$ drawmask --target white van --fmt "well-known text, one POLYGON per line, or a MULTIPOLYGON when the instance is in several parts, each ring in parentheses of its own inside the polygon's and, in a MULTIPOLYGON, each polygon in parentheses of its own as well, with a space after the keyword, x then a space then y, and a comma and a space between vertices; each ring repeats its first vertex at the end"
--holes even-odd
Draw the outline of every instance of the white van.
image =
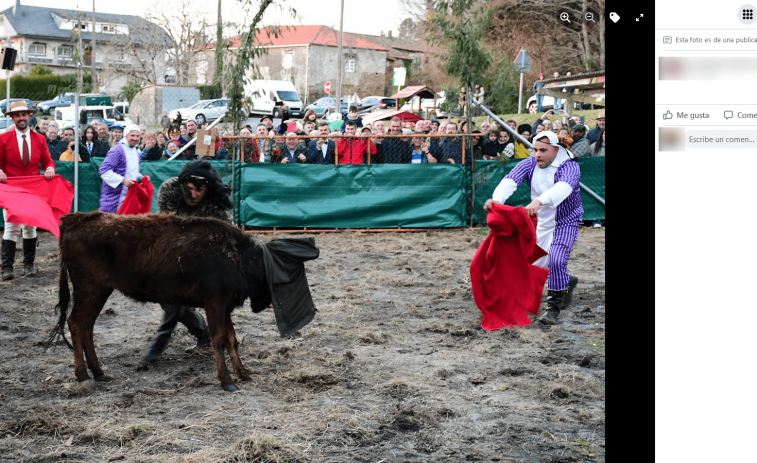
POLYGON ((249 108, 250 116, 255 115, 269 115, 275 118, 281 118, 285 112, 292 118, 301 118, 304 114, 303 103, 292 82, 288 81, 260 80, 255 80, 244 86, 245 96, 250 98, 251 104, 249 108))
MULTIPOLYGON (((87 111, 88 117, 99 117, 115 124, 126 125, 132 123, 130 119, 122 114, 112 106, 82 106, 79 110, 83 109, 87 111)), ((55 122, 61 127, 72 126, 79 122, 79 116, 74 114, 75 107, 73 105, 68 107, 59 107, 55 109, 55 122)))

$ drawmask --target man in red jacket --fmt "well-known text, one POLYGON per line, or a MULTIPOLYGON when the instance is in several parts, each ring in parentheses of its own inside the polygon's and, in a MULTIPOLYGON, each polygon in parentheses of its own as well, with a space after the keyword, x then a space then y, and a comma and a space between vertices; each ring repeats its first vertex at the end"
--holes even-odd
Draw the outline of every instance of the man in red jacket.
MULTIPOLYGON (((39 175, 41 165, 45 170, 44 176, 49 182, 55 174, 55 165, 48 150, 45 136, 29 129, 29 120, 34 111, 27 107, 26 102, 22 100, 11 104, 11 109, 5 113, 11 116, 15 124, 14 129, 0 135, 0 183, 7 183, 7 177, 39 175)), ((1 253, 2 259, 2 281, 14 279, 13 265, 19 231, 23 232, 24 271, 26 276, 33 277, 37 275, 34 266, 35 253, 37 242, 36 227, 20 224, 11 223, 7 221, 7 213, 4 209, 5 227, 3 237, 1 253)))

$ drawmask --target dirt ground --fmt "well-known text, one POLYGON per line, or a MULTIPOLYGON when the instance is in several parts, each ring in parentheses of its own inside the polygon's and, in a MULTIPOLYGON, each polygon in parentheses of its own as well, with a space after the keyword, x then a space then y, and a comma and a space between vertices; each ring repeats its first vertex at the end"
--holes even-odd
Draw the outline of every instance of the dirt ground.
MULTIPOLYGON (((279 336, 271 309, 254 315, 248 305, 233 312, 242 359, 254 379, 237 383, 242 390, 230 394, 220 389, 212 353, 184 354, 193 339, 181 324, 160 362, 151 367, 142 366, 141 355, 149 346, 163 315, 158 304, 140 304, 114 292, 95 326, 95 344, 103 370, 115 379, 109 383, 75 382, 72 353, 62 342, 45 351, 42 347, 56 321, 58 259, 56 238, 43 232, 37 258, 40 276, 0 284, 0 461, 173 462, 461 462, 465 461, 550 462, 605 461, 605 230, 582 229, 571 258, 569 271, 581 279, 571 308, 561 314, 559 325, 484 331, 470 289, 469 264, 487 230, 417 233, 332 233, 315 235, 321 258, 305 264, 319 313, 311 324, 285 339, 279 336)), ((285 236, 255 235, 261 242, 285 236)), ((21 250, 16 253, 19 274, 21 250)))

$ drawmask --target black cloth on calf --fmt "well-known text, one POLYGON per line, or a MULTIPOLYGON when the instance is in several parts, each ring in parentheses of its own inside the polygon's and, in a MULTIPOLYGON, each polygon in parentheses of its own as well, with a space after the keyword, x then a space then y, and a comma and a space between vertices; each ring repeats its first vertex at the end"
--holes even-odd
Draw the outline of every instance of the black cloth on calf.
POLYGON ((315 245, 315 239, 311 238, 295 238, 275 240, 266 244, 258 243, 262 247, 267 282, 280 335, 284 337, 302 328, 312 321, 317 310, 311 295, 305 273, 304 261, 315 259, 319 256, 319 250, 315 245))

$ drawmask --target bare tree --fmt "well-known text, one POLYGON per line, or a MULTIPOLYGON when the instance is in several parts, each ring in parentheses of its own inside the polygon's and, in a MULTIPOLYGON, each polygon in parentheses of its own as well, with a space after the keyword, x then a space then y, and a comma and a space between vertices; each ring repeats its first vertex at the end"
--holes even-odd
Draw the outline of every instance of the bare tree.
POLYGON ((190 79, 197 64, 198 59, 210 43, 215 42, 216 25, 210 23, 205 19, 205 15, 189 9, 188 3, 180 3, 179 8, 175 3, 169 8, 160 8, 156 18, 160 24, 164 24, 174 47, 167 50, 167 64, 176 70, 176 83, 180 85, 190 84, 190 79))
POLYGON ((106 60, 106 68, 113 69, 113 77, 120 75, 125 75, 139 82, 155 85, 160 83, 165 69, 165 53, 172 45, 171 39, 163 29, 150 19, 135 18, 127 23, 128 33, 116 33, 110 38, 106 60))
POLYGON ((604 69, 605 63, 604 41, 605 29, 604 13, 605 9, 605 0, 580 0, 573 2, 566 2, 559 0, 500 0, 492 4, 492 28, 489 34, 489 43, 513 43, 526 46, 531 54, 540 62, 542 69, 565 70, 569 69, 587 71, 604 69), (562 21, 559 15, 564 12, 568 13, 571 21, 562 21), (592 13, 595 22, 585 20, 586 13, 592 13))
POLYGON ((418 38, 418 26, 416 22, 411 18, 405 18, 400 24, 398 30, 398 37, 403 38, 418 38))

